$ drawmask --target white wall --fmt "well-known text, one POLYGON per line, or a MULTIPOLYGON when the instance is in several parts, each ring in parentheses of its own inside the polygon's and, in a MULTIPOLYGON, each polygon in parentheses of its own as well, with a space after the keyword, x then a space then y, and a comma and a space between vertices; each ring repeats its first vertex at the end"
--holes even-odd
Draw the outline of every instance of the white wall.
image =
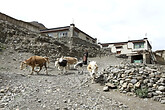
POLYGON ((125 43, 121 45, 116 45, 118 46, 122 46, 122 48, 116 49, 116 46, 113 44, 111 44, 107 47, 110 48, 111 48, 111 52, 113 53, 117 53, 117 51, 121 51, 121 54, 124 54, 135 53, 135 51, 142 50, 148 50, 149 48, 147 41, 146 39, 144 43, 144 48, 142 48, 134 49, 134 44, 131 42, 125 43))

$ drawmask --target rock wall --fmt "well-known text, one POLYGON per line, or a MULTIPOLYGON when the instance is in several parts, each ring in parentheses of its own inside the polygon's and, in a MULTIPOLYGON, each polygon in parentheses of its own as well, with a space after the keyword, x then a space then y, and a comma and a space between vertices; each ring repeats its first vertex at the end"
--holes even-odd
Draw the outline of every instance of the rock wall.
POLYGON ((86 48, 88 50, 89 56, 90 57, 94 57, 99 56, 100 52, 100 50, 101 50, 99 45, 97 44, 93 44, 84 40, 81 39, 77 37, 64 37, 60 38, 56 38, 57 41, 62 43, 70 49, 69 54, 70 52, 70 56, 75 56, 79 58, 80 60, 82 57, 84 56, 82 56, 86 48))
POLYGON ((27 22, 26 22, 19 20, 16 19, 2 13, 0 13, 0 20, 7 21, 13 24, 27 29, 35 32, 39 32, 39 27, 33 25, 27 22))
POLYGON ((138 96, 143 98, 148 97, 146 98, 151 98, 156 101, 160 101, 163 104, 165 104, 165 71, 163 66, 151 65, 137 64, 129 63, 126 63, 115 66, 109 66, 103 70, 97 80, 98 83, 102 83, 106 85, 106 87, 116 87, 121 92, 129 95, 133 95, 138 96))
POLYGON ((72 46, 71 44, 72 47, 71 48, 79 52, 77 55, 78 56, 82 56, 84 51, 86 50, 84 49, 87 49, 89 54, 89 57, 94 57, 98 56, 100 50, 100 46, 97 44, 93 44, 84 40, 81 39, 77 37, 73 37, 71 38, 72 46))
POLYGON ((50 59, 54 59, 58 56, 61 56, 63 54, 67 55, 67 53, 69 50, 70 49, 63 44, 59 42, 54 39, 52 39, 47 36, 42 36, 41 34, 34 32, 27 30, 29 29, 21 28, 8 22, 5 22, 1 20, 0 23, 0 42, 8 45, 8 47, 10 47, 19 52, 28 52, 32 53, 36 55, 46 56, 52 58, 50 59))

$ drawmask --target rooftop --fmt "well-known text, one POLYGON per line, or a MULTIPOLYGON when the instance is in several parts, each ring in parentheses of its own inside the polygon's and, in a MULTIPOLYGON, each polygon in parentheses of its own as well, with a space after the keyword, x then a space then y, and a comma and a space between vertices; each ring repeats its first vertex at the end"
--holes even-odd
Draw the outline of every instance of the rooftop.
POLYGON ((76 27, 75 28, 75 24, 70 24, 70 26, 59 27, 55 28, 45 29, 39 31, 42 33, 44 33, 55 32, 69 30, 71 25, 72 26, 73 26, 75 31, 80 32, 84 34, 94 40, 96 40, 96 38, 94 38, 89 35, 76 27))
POLYGON ((129 42, 137 43, 140 42, 145 42, 146 39, 148 44, 152 49, 152 47, 147 39, 148 38, 142 38, 144 39, 136 40, 129 40, 126 42, 121 42, 107 43, 99 43, 104 47, 105 47, 112 44, 117 45, 123 45, 129 42))

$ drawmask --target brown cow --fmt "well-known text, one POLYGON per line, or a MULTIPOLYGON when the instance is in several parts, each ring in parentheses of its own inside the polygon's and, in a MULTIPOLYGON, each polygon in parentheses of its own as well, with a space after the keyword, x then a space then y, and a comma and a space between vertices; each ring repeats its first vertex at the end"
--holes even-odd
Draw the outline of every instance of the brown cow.
POLYGON ((67 60, 67 65, 69 70, 70 69, 70 65, 73 65, 77 63, 78 61, 78 59, 74 57, 61 57, 66 60, 67 60))
POLYGON ((22 62, 21 63, 20 70, 21 68, 21 70, 25 68, 25 66, 29 65, 30 66, 32 67, 32 71, 31 74, 33 74, 33 71, 37 72, 37 75, 41 70, 43 66, 45 66, 46 72, 46 74, 48 74, 47 69, 46 63, 49 63, 49 58, 47 57, 35 56, 33 56, 28 59, 22 62), (34 68, 37 66, 41 67, 40 68, 40 70, 39 71, 35 71, 34 68))

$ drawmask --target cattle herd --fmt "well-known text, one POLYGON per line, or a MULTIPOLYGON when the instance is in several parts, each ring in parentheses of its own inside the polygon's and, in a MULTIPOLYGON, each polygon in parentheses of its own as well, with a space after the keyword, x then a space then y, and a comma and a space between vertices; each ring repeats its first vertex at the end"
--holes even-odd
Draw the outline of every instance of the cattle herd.
MULTIPOLYGON (((26 60, 22 62, 21 63, 20 69, 23 70, 25 67, 30 66, 31 66, 32 69, 31 74, 32 76, 33 72, 35 72, 38 74, 41 71, 43 66, 45 67, 46 73, 47 74, 48 74, 47 69, 47 64, 49 64, 49 58, 47 57, 37 56, 33 56, 31 57, 26 60), (39 71, 37 71, 36 72, 35 67, 40 67, 39 71)), ((61 57, 56 59, 55 64, 55 68, 56 68, 63 73, 63 74, 67 72, 67 70, 69 70, 71 65, 74 65, 74 69, 80 70, 80 68, 82 68, 84 64, 83 61, 79 61, 78 63, 78 59, 74 57, 62 57, 64 56, 61 57)), ((90 75, 91 81, 93 83, 95 78, 97 77, 98 67, 98 65, 97 65, 96 61, 92 61, 88 64, 87 69, 90 75)))

